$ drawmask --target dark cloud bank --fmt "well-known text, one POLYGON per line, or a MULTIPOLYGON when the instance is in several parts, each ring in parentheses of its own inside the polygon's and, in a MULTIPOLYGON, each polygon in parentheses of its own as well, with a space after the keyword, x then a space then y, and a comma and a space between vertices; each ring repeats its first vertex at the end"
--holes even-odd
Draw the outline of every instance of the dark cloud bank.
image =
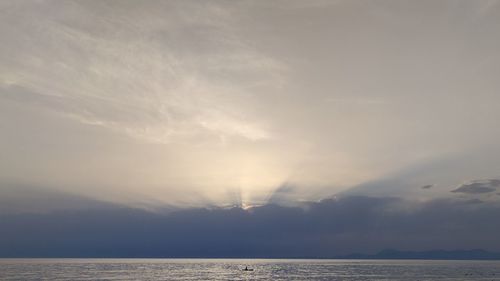
POLYGON ((457 193, 472 194, 476 194, 491 193, 496 191, 499 186, 500 188, 500 180, 496 179, 490 179, 486 180, 475 180, 468 183, 465 183, 461 185, 456 189, 451 192, 457 193))
POLYGON ((311 257, 320 258, 335 257, 356 253, 374 253, 387 248, 418 251, 437 249, 453 250, 458 249, 484 249, 497 252, 500 248, 499 232, 500 205, 496 203, 483 203, 461 200, 435 200, 423 203, 396 198, 383 198, 352 196, 305 204, 301 207, 284 207, 276 205, 266 205, 245 210, 240 208, 222 209, 197 209, 179 210, 161 214, 125 207, 105 206, 39 213, 3 213, 0 217, 0 256, 5 257, 265 257, 269 258, 284 257, 311 257))

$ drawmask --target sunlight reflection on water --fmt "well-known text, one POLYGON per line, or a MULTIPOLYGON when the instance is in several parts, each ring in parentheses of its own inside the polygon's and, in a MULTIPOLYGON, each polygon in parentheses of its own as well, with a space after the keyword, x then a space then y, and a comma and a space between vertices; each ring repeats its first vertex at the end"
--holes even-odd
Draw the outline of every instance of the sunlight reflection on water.
POLYGON ((0 259, 0 280, 7 280, 500 280, 500 261, 433 261, 411 260, 402 261, 386 260, 276 260, 259 259, 0 259), (255 271, 241 271, 247 266, 255 271))

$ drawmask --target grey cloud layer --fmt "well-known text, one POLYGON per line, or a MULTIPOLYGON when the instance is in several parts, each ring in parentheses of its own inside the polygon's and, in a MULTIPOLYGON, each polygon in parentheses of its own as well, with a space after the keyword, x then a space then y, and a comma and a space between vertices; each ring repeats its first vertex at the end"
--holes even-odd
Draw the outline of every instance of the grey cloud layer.
POLYGON ((465 183, 461 185, 451 192, 459 193, 474 194, 490 193, 496 191, 500 185, 500 180, 496 179, 490 179, 488 180, 478 180, 472 181, 469 183, 465 183))
POLYGON ((0 216, 0 256, 5 257, 226 257, 332 257, 355 252, 372 253, 387 248, 395 248, 407 250, 454 249, 474 249, 481 248, 492 251, 500 251, 500 246, 498 237, 500 208, 494 204, 474 204, 461 200, 435 200, 424 203, 396 198, 347 197, 304 204, 300 207, 280 207, 272 204, 245 210, 239 208, 227 209, 197 209, 183 210, 163 215, 133 209, 116 207, 42 214, 13 214, 0 216))

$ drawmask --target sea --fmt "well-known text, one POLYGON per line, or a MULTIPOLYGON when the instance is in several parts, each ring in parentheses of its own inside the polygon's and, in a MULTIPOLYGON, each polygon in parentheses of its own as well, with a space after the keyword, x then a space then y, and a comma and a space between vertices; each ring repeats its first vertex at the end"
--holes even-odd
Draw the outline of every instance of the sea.
POLYGON ((0 259, 0 280, 177 280, 421 280, 500 280, 500 261, 455 261, 433 260, 315 260, 285 259, 0 259), (246 267, 254 271, 242 271, 246 267))

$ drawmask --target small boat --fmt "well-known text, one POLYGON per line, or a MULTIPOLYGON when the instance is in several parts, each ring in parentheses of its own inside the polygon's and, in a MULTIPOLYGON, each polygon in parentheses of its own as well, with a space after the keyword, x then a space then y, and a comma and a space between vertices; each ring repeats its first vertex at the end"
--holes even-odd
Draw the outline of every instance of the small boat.
POLYGON ((246 266, 242 271, 252 271, 255 269, 250 269, 246 266))

